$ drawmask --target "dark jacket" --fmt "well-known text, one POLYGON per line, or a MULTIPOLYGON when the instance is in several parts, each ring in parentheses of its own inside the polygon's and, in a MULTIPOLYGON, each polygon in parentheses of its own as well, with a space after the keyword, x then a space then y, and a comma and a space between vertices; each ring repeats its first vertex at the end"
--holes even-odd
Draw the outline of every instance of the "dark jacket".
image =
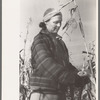
POLYGON ((63 41, 59 35, 55 34, 51 34, 46 31, 42 30, 39 34, 35 36, 34 41, 31 48, 31 54, 32 52, 31 58, 31 62, 34 69, 34 71, 30 78, 30 86, 38 86, 42 88, 45 87, 45 88, 54 89, 59 89, 61 85, 66 86, 69 84, 74 84, 76 79, 78 70, 69 62, 69 59, 68 50, 65 45, 63 41))

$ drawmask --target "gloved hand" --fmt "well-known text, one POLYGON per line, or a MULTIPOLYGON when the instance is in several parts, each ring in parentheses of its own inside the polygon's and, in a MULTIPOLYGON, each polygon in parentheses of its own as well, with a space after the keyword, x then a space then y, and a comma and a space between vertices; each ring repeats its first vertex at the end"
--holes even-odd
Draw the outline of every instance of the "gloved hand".
POLYGON ((83 71, 79 71, 76 76, 75 81, 75 85, 76 87, 80 87, 84 86, 90 82, 90 80, 88 76, 87 72, 83 71))

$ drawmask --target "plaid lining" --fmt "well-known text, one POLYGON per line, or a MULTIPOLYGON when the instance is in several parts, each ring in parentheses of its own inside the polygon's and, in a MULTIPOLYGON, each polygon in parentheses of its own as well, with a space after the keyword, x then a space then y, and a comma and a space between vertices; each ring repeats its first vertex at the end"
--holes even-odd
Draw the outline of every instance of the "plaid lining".
POLYGON ((47 88, 55 89, 56 88, 57 90, 58 86, 57 86, 57 83, 53 81, 52 81, 52 79, 49 79, 49 78, 44 78, 44 77, 30 77, 30 84, 31 86, 40 86, 40 87, 47 87, 47 88), (41 80, 41 81, 40 81, 41 80), (40 82, 39 81, 40 81, 40 82))

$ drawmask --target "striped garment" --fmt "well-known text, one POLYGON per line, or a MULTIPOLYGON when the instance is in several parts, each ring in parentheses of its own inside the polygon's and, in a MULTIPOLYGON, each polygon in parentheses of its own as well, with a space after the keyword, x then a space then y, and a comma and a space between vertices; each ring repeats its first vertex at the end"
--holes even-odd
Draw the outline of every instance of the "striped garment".
POLYGON ((35 35, 34 41, 31 48, 31 62, 34 69, 34 71, 32 75, 30 77, 30 86, 37 86, 41 88, 52 89, 59 89, 61 85, 66 86, 66 85, 75 83, 75 77, 78 75, 76 74, 78 71, 69 61, 68 49, 66 47, 60 36, 56 34, 51 34, 46 31, 47 30, 42 30, 36 37, 35 35))

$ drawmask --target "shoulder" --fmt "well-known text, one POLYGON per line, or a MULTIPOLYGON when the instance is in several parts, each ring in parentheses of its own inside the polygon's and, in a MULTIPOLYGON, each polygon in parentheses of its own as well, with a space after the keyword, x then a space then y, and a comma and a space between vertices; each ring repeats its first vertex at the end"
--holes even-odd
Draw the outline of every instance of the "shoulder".
POLYGON ((44 36, 43 38, 42 34, 38 33, 34 38, 31 48, 33 50, 36 46, 40 46, 41 45, 46 44, 44 40, 44 36))
POLYGON ((48 43, 49 41, 49 39, 45 34, 39 33, 34 37, 34 41, 32 41, 36 44, 41 43, 48 43))
POLYGON ((41 39, 42 39, 42 36, 39 32, 34 38, 34 40, 41 39))

